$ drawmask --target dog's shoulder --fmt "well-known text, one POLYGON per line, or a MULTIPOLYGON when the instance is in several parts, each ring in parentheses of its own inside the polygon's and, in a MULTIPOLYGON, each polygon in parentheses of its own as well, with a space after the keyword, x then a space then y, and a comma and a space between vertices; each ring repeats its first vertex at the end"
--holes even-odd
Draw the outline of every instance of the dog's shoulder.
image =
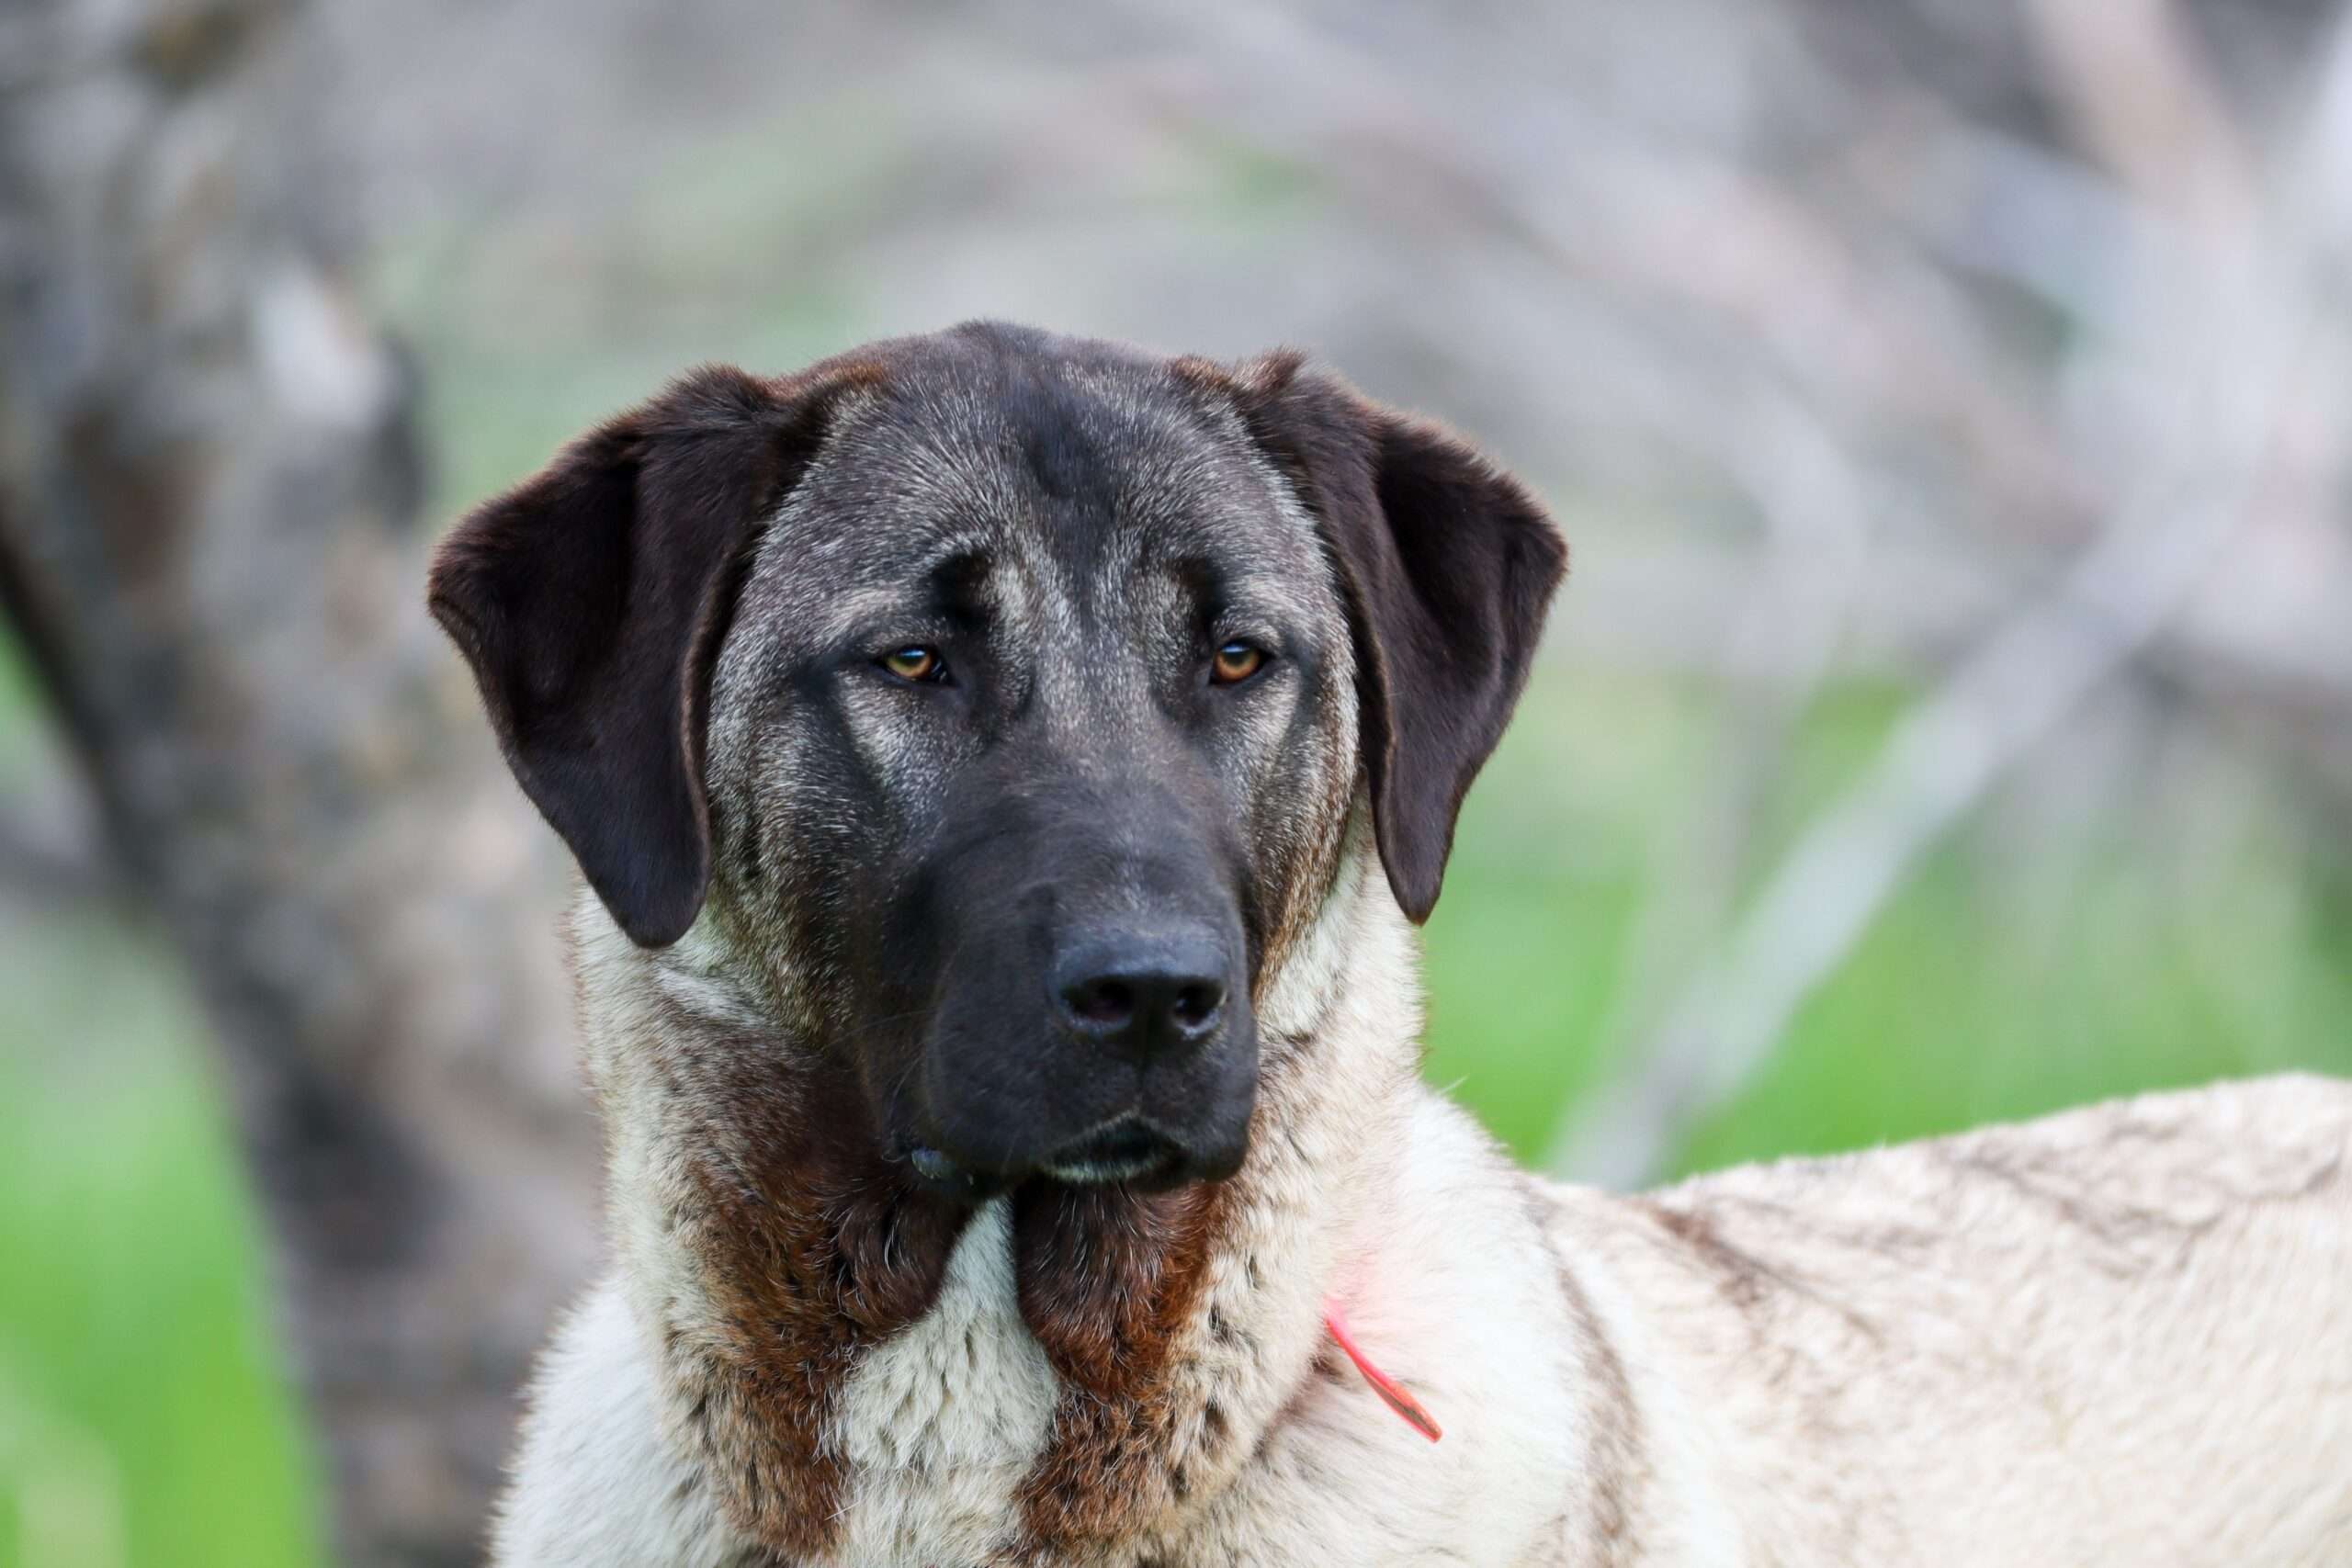
POLYGON ((770 1560, 746 1546, 726 1527, 697 1468, 661 1435, 655 1364, 617 1280, 606 1280, 593 1288, 560 1326, 538 1363, 512 1484, 496 1519, 494 1561, 505 1568, 628 1568, 657 1563, 666 1568, 758 1568, 770 1560))

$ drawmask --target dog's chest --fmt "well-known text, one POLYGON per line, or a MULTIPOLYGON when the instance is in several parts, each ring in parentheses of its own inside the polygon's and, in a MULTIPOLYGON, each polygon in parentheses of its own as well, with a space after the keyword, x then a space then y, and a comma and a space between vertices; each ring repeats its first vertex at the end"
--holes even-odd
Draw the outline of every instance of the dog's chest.
POLYGON ((827 1426, 830 1445, 849 1462, 850 1477, 835 1546, 826 1561, 848 1568, 984 1562, 1008 1540, 1016 1517, 1015 1493, 1049 1439, 1058 1385, 1043 1352, 1021 1318, 1015 1295, 1009 1206, 1000 1200, 975 1215, 956 1245, 933 1310, 863 1357, 846 1380, 827 1426))

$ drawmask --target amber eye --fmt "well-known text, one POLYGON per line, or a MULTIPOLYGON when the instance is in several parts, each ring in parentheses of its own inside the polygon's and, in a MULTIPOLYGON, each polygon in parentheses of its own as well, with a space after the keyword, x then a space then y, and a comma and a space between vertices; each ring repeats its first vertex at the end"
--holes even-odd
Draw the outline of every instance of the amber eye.
POLYGON ((936 650, 926 646, 910 645, 887 653, 876 662, 895 676, 912 682, 935 682, 944 675, 944 660, 936 650))
POLYGON ((1267 656, 1262 649, 1246 642, 1237 640, 1227 643, 1216 649, 1211 660, 1211 679, 1215 684, 1232 685, 1248 680, 1264 665, 1267 656))

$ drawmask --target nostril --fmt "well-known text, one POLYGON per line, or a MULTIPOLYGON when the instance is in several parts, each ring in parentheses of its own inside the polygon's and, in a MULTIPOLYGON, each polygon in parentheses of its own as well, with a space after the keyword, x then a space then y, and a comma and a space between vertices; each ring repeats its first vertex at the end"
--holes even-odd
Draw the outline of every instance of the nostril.
POLYGON ((1093 1027, 1107 1029, 1122 1027, 1133 1018, 1136 1005, 1133 988, 1123 979, 1106 977, 1084 982, 1069 987, 1064 994, 1071 1014, 1079 1021, 1093 1027))
POLYGON ((1196 983, 1182 987, 1177 992, 1170 1006, 1170 1015, 1180 1028, 1189 1033, 1198 1032, 1215 1022, 1222 998, 1222 987, 1211 983, 1196 983))

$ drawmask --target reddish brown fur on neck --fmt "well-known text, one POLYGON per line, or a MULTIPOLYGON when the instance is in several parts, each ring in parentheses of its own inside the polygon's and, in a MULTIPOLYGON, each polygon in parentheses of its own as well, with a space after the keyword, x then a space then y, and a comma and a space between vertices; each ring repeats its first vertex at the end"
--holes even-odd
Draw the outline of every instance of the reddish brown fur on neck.
POLYGON ((821 1062, 780 1073, 775 1049, 703 1055, 702 1061, 765 1061, 767 1083, 746 1069, 712 1101, 710 1084, 695 1097, 711 1121, 688 1159, 690 1196, 677 1217, 679 1236, 697 1261, 707 1316, 701 1324, 668 1323, 665 1344, 687 1432, 731 1521, 761 1544, 789 1553, 816 1552, 828 1543, 844 1483, 841 1459, 821 1448, 822 1423, 834 1390, 867 1347, 921 1317, 935 1300, 949 1255, 969 1212, 919 1190, 902 1168, 884 1159, 849 1074, 821 1062))
MULTIPOLYGON (((864 1353, 931 1310, 969 1211, 920 1190, 901 1166, 886 1159, 847 1070, 772 1042, 752 1050, 699 1052, 661 1067, 662 1085, 680 1111, 691 1104, 703 1124, 686 1162, 687 1186, 671 1218, 675 1237, 696 1261, 703 1311, 665 1303, 663 1343, 684 1435, 733 1526, 766 1548, 787 1555, 820 1553, 831 1541, 848 1479, 842 1459, 824 1447, 824 1422, 837 1392, 864 1353), (715 1064, 737 1063, 714 1081, 715 1064)), ((1046 1551, 1122 1533, 1181 1500, 1185 1482, 1170 1450, 1181 1411, 1171 1394, 1175 1353, 1199 1307, 1228 1190, 1199 1185, 1151 1195, 1031 1180, 1013 1193, 1013 1248, 1020 1311, 1065 1387, 1048 1447, 1021 1491, 1028 1546, 1046 1551)))
POLYGON ((1016 1198, 1016 1265, 1022 1313, 1065 1386, 1047 1450, 1023 1485, 1021 1500, 1030 1557, 1129 1532, 1182 1499, 1187 1483, 1174 1450, 1175 1426, 1187 1413, 1174 1396, 1175 1353, 1198 1309, 1231 1189, 1196 1186, 1149 1197, 1112 1190, 1075 1190, 1048 1185, 1026 1189, 1016 1198))

